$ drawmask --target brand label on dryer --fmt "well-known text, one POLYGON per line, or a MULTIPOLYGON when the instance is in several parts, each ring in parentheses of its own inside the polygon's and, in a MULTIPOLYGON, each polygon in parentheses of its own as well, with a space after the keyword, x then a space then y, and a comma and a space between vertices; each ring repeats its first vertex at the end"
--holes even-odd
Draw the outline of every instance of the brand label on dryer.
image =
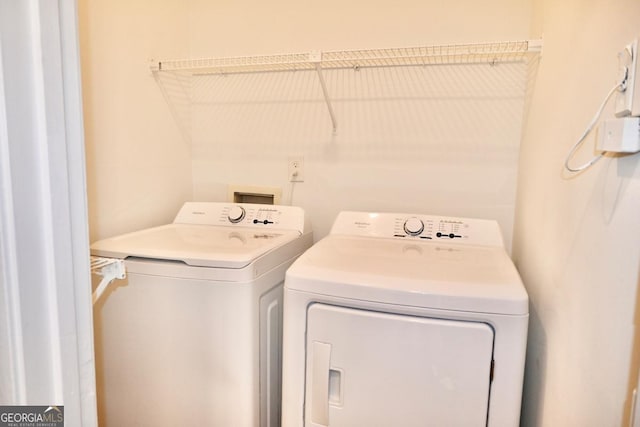
POLYGON ((371 227, 371 223, 367 222, 358 221, 354 222, 354 224, 357 228, 366 229, 371 227))

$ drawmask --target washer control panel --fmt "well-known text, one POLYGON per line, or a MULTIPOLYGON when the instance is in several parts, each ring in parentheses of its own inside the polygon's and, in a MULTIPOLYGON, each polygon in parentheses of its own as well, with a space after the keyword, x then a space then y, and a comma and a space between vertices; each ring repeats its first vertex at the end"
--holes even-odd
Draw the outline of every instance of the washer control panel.
POLYGON ((419 241, 434 241, 491 246, 504 246, 501 232, 498 223, 492 220, 433 216, 429 215, 380 213, 350 212, 341 212, 336 219, 331 230, 331 234, 339 234, 389 238, 419 241))
POLYGON ((186 202, 176 217, 173 223, 208 225, 217 226, 254 227, 290 230, 296 230, 303 234, 305 230, 305 213, 300 207, 273 205, 238 203, 198 202, 186 202))

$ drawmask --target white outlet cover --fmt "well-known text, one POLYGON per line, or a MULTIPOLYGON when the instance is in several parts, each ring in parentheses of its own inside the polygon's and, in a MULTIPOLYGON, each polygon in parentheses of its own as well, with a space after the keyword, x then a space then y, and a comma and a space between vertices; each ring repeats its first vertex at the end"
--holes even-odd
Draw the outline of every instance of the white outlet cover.
POLYGON ((304 182, 304 157, 301 156, 297 157, 288 157, 288 173, 290 182, 304 182))
POLYGON ((638 73, 638 38, 630 43, 622 50, 618 53, 619 63, 619 79, 624 75, 626 68, 627 79, 625 91, 620 91, 616 94, 615 113, 615 117, 623 117, 631 115, 638 115, 640 112, 640 101, 634 103, 634 98, 638 100, 638 89, 636 83, 636 76, 638 73))
POLYGON ((633 87, 629 87, 628 90, 632 93, 631 110, 631 116, 638 117, 640 116, 640 60, 638 57, 640 53, 639 49, 640 47, 640 38, 636 38, 634 42, 635 49, 634 52, 635 58, 633 66, 634 66, 633 70, 634 80, 633 87))

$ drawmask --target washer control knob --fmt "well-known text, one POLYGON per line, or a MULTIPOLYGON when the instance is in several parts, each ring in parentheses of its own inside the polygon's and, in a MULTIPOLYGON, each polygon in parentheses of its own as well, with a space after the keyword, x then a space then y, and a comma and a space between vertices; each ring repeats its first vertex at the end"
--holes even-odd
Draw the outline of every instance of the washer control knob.
POLYGON ((407 234, 412 236, 416 236, 420 234, 424 231, 424 225, 423 221, 415 217, 411 217, 405 221, 404 226, 404 230, 407 234))
POLYGON ((232 207, 229 211, 228 216, 228 220, 232 223, 238 223, 244 219, 246 213, 244 208, 236 205, 232 207))

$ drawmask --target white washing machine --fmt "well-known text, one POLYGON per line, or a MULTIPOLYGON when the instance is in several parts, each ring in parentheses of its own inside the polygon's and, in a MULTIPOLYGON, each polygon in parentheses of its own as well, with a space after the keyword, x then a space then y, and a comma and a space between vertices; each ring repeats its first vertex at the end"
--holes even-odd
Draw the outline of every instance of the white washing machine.
POLYGON ((285 271, 298 256, 312 244, 312 235, 301 208, 286 206, 216 203, 187 203, 181 209, 173 223, 100 241, 91 246, 92 255, 125 259, 127 280, 114 282, 96 305, 94 310, 99 414, 100 426, 154 426, 276 427, 280 425, 282 290, 285 271))
POLYGON ((346 427, 432 426, 437 427, 517 427, 519 422, 528 320, 528 296, 513 263, 505 250, 498 225, 495 221, 401 214, 342 212, 337 218, 329 235, 303 254, 288 270, 285 282, 283 377, 283 427, 319 426, 346 427))

